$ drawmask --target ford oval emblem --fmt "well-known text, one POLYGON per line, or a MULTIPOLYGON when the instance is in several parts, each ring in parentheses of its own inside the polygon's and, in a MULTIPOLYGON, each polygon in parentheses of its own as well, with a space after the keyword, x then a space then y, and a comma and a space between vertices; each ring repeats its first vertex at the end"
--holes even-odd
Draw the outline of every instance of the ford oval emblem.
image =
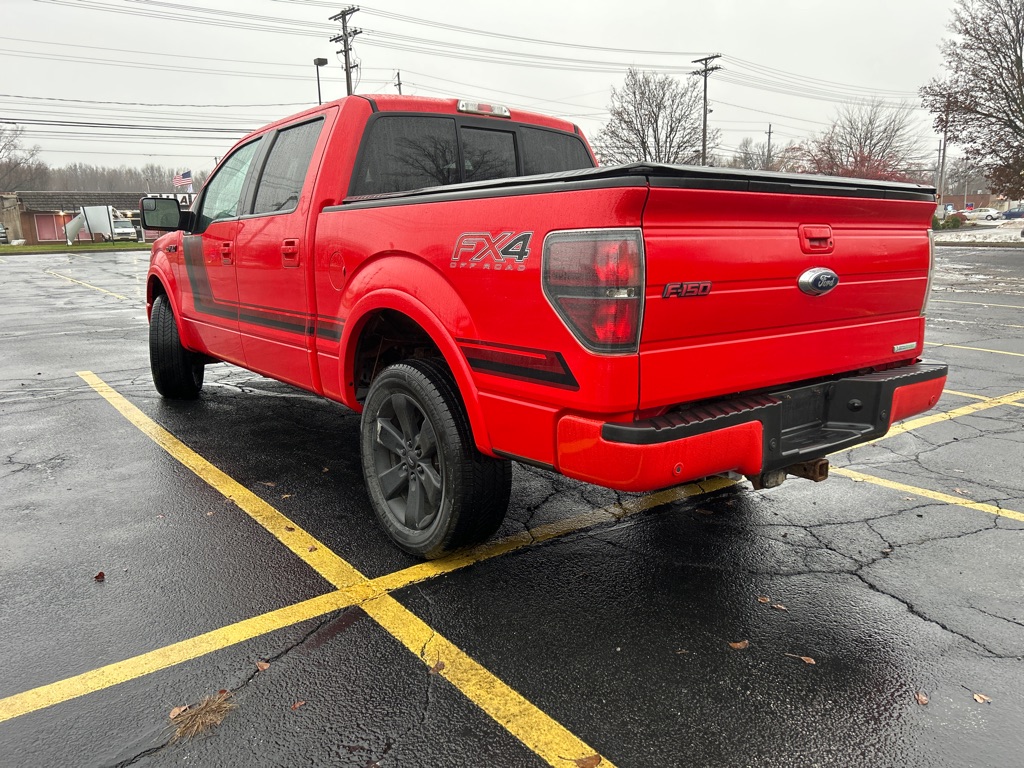
POLYGON ((829 268, 817 267, 808 270, 801 274, 798 280, 798 286, 800 290, 809 295, 816 296, 822 295, 829 292, 839 284, 839 276, 829 268))

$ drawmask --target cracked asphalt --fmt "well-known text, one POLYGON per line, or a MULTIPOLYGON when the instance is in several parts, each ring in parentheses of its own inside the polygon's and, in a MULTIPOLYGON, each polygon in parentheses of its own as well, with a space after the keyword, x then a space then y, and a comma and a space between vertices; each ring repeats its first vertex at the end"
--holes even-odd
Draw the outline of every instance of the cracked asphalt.
POLYGON ((492 547, 430 572, 390 545, 368 509, 358 455, 358 417, 336 405, 227 365, 211 366, 202 398, 194 405, 161 401, 149 379, 143 299, 146 253, 0 256, 0 527, 0 765, 465 766, 597 765, 584 752, 558 752, 563 744, 583 744, 606 764, 627 766, 1019 766, 1024 736, 1024 249, 940 247, 928 325, 929 356, 950 363, 948 390, 934 412, 951 418, 914 420, 906 431, 832 457, 833 476, 822 485, 795 479, 767 492, 723 481, 661 494, 618 494, 517 464, 511 510, 492 547), (119 411, 77 372, 88 371, 250 494, 253 500, 204 481, 119 411), (170 710, 228 690, 236 707, 219 726, 194 739, 174 741, 170 710), (288 526, 257 520, 260 503, 283 516, 288 526), (460 677, 467 658, 483 669, 460 677))

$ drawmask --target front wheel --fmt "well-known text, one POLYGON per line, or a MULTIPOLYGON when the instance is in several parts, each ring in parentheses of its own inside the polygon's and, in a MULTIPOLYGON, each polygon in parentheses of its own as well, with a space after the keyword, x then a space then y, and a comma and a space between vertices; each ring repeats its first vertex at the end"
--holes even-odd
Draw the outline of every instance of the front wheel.
POLYGON ((204 365, 199 357, 182 346, 173 311, 166 295, 159 295, 154 299, 151 313, 149 335, 149 347, 152 377, 157 390, 162 396, 172 399, 196 399, 204 383, 204 365))
POLYGON ((462 401, 450 372, 442 363, 432 360, 411 360, 388 367, 372 382, 365 404, 361 424, 361 459, 370 500, 383 527, 396 544, 409 553, 429 559, 440 557, 454 550, 487 540, 499 527, 507 510, 511 489, 511 462, 485 456, 476 449, 462 401))

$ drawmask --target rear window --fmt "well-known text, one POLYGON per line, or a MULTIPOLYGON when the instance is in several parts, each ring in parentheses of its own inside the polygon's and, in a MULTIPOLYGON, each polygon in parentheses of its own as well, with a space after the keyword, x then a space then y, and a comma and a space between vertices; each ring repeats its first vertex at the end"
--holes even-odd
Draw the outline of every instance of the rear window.
POLYGON ((363 149, 353 183, 352 195, 365 195, 404 191, 454 183, 460 181, 457 164, 458 154, 455 120, 449 118, 409 116, 387 116, 373 122, 370 136, 363 149))
POLYGON ((574 170, 593 167, 593 163, 582 141, 579 137, 553 131, 523 127, 522 133, 524 164, 524 173, 528 175, 574 170))
POLYGON ((505 131, 486 130, 464 127, 461 131, 463 145, 465 181, 482 181, 517 176, 516 164, 515 138, 513 133, 505 131))
POLYGON ((349 193, 355 196, 384 194, 472 181, 481 181, 512 177, 524 173, 528 175, 589 168, 594 164, 582 140, 576 135, 506 123, 489 125, 468 124, 449 117, 408 115, 383 115, 373 121, 360 152, 349 193))

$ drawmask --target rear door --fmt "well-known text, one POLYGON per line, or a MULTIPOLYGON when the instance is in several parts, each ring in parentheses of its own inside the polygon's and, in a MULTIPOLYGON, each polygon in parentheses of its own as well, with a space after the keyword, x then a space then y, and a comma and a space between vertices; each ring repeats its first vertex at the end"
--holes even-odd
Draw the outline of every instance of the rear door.
POLYGON ((313 388, 311 293, 309 289, 312 228, 310 221, 311 194, 319 159, 326 141, 325 116, 281 128, 269 134, 252 195, 251 212, 241 219, 236 237, 236 272, 239 302, 239 323, 246 367, 305 388, 313 388))
POLYGON ((245 364, 238 327, 238 296, 235 272, 235 238, 239 224, 239 217, 253 162, 261 143, 261 137, 238 148, 224 160, 206 184, 195 208, 197 220, 196 230, 183 237, 184 262, 189 290, 188 295, 181 303, 183 320, 202 341, 206 349, 214 356, 234 363, 245 364))

